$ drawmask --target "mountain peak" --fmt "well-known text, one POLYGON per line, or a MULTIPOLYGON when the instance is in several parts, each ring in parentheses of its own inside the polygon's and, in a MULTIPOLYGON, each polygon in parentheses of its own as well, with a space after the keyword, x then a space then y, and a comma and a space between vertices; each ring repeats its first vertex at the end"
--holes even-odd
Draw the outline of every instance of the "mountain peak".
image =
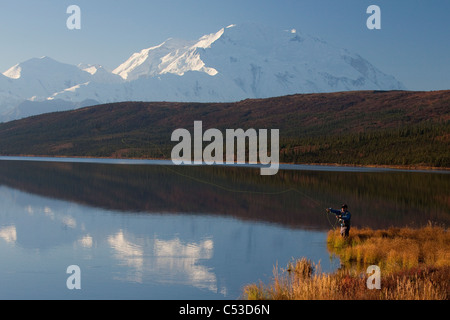
POLYGON ((124 79, 128 81, 135 80, 144 77, 151 77, 169 73, 181 76, 188 71, 201 71, 211 75, 217 74, 217 71, 212 68, 206 68, 203 62, 195 51, 197 49, 208 49, 215 41, 221 37, 224 32, 224 27, 218 32, 206 35, 195 41, 170 38, 158 45, 145 49, 133 54, 129 59, 115 69, 113 73, 119 75, 124 79))
POLYGON ((161 73, 161 68, 160 64, 163 63, 164 58, 172 53, 183 52, 189 47, 191 46, 196 42, 192 41, 174 38, 170 38, 158 45, 150 47, 134 54, 127 60, 111 72, 116 74, 129 81, 131 80, 135 80, 141 77, 155 76, 161 73))
POLYGON ((16 80, 21 78, 23 68, 34 68, 38 65, 44 63, 49 63, 56 62, 56 61, 46 56, 44 56, 40 58, 32 58, 24 62, 15 65, 3 73, 3 75, 11 79, 15 79, 16 80))
POLYGON ((96 64, 90 64, 80 63, 78 66, 78 68, 84 71, 89 73, 89 74, 93 75, 97 74, 101 72, 108 72, 102 65, 96 64))
POLYGON ((224 34, 225 28, 220 29, 218 32, 203 36, 199 40, 194 46, 196 48, 202 48, 204 49, 208 48, 224 34))
MULTIPOLYGON (((133 54, 111 73, 99 65, 84 65, 74 66, 58 62, 48 57, 34 58, 14 66, 2 74, 8 78, 0 79, 4 84, 0 91, 0 97, 21 97, 25 99, 45 100, 50 97, 76 103, 87 100, 95 100, 99 103, 123 101, 230 102, 251 98, 263 98, 301 93, 316 93, 370 90, 399 90, 406 89, 395 78, 382 72, 361 56, 330 44, 316 37, 305 34, 293 26, 288 29, 256 23, 247 23, 232 24, 194 40, 171 38, 157 45, 149 47, 133 54)), ((5 98, 0 104, 6 105, 5 98)))
POLYGON ((32 73, 41 73, 41 75, 46 73, 46 71, 56 70, 60 70, 61 68, 70 69, 76 69, 76 67, 69 64, 62 63, 55 60, 47 56, 45 56, 38 58, 32 58, 18 64, 12 67, 2 74, 8 77, 14 79, 18 79, 27 74, 32 73))
POLYGON ((14 79, 19 79, 21 76, 22 69, 20 65, 21 64, 17 64, 15 65, 3 73, 3 75, 9 78, 14 79))

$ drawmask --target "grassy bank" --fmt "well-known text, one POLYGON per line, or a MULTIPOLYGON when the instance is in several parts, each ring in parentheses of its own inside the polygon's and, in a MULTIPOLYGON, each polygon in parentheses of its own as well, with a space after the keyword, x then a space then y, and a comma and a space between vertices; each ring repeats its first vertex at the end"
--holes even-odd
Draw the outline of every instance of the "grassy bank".
POLYGON ((352 229, 350 237, 345 240, 341 238, 338 231, 330 231, 327 240, 330 253, 336 255, 340 258, 342 267, 334 273, 327 274, 320 271, 320 265, 316 265, 304 258, 289 263, 286 268, 275 267, 273 281, 269 284, 260 283, 247 285, 243 291, 243 299, 255 300, 375 300, 448 300, 450 296, 450 235, 446 229, 434 226, 430 226, 419 229, 403 228, 393 228, 385 230, 357 229, 352 229), (368 265, 376 265, 380 267, 381 273, 381 289, 368 290, 367 285, 367 280, 370 275, 365 273, 368 265))

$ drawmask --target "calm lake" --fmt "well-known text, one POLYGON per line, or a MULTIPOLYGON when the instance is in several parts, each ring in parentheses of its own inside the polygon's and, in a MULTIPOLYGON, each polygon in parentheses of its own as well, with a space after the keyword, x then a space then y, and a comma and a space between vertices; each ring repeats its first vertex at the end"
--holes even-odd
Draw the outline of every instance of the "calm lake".
POLYGON ((283 166, 276 176, 261 176, 259 169, 251 166, 199 166, 177 167, 166 161, 145 161, 0 158, 0 299, 154 299, 158 300, 239 299, 244 285, 260 281, 270 282, 275 264, 284 267, 294 258, 306 257, 321 265, 322 271, 330 272, 339 267, 339 260, 331 257, 326 247, 326 233, 335 226, 335 219, 324 212, 327 207, 339 208, 342 203, 348 203, 353 226, 379 228, 410 226, 419 227, 431 222, 448 225, 450 221, 450 174, 446 172, 423 172, 400 170, 303 166, 283 166), (66 271, 70 265, 79 265, 81 272, 81 290, 69 290, 65 284, 69 276, 66 271))

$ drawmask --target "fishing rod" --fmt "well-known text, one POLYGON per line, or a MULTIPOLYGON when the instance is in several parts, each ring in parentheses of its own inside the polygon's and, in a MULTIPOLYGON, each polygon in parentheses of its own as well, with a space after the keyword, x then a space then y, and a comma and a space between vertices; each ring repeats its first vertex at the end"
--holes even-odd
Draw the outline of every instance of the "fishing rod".
POLYGON ((326 212, 326 216, 329 223, 333 230, 336 230, 336 226, 340 219, 338 219, 337 215, 336 218, 334 225, 331 222, 329 218, 329 213, 331 213, 331 212, 327 207, 326 212))

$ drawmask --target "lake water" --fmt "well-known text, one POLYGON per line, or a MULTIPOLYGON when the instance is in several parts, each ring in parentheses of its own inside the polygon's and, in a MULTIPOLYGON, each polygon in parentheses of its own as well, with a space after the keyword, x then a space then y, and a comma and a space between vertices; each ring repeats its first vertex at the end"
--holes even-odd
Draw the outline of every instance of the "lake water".
POLYGON ((326 234, 335 224, 335 219, 325 214, 325 207, 338 207, 344 202, 348 203, 354 226, 380 228, 395 226, 419 227, 431 222, 448 225, 450 218, 450 176, 448 172, 423 172, 376 169, 305 166, 284 166, 276 176, 260 176, 259 169, 249 166, 209 167, 203 166, 175 167, 164 161, 146 161, 0 158, 0 299, 154 299, 158 300, 239 299, 244 285, 260 281, 269 282, 275 265, 283 267, 294 258, 306 257, 321 265, 322 271, 330 272, 339 267, 339 260, 331 258, 326 246, 326 234), (65 284, 69 276, 66 272, 69 265, 78 265, 81 271, 81 290, 69 290, 65 284))

